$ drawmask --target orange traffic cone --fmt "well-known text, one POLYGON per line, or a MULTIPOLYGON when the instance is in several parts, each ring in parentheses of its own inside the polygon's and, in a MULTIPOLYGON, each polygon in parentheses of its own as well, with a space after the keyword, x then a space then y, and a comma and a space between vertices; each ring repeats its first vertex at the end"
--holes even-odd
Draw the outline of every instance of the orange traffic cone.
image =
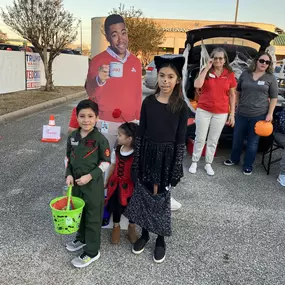
POLYGON ((60 135, 61 131, 61 127, 55 125, 55 120, 54 115, 50 115, 49 121, 48 125, 44 125, 43 128, 43 132, 41 141, 44 142, 49 142, 56 143, 60 141, 61 139, 60 135))
POLYGON ((55 120, 54 115, 50 115, 49 121, 48 125, 51 126, 55 126, 55 120))

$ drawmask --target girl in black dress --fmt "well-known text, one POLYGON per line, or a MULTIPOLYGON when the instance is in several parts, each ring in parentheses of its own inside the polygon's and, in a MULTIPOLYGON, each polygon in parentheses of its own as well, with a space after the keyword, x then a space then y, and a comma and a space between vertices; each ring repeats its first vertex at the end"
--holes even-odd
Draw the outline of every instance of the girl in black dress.
POLYGON ((131 220, 142 227, 142 235, 133 246, 132 251, 135 254, 139 254, 144 251, 145 246, 149 239, 149 231, 158 235, 153 256, 155 262, 160 263, 164 261, 165 257, 165 245, 164 236, 171 236, 170 189, 176 186, 183 174, 182 162, 183 158, 188 115, 188 108, 186 103, 183 98, 181 85, 182 77, 182 70, 185 60, 183 56, 167 58, 156 56, 155 63, 158 73, 158 87, 155 94, 150 96, 145 99, 142 105, 140 120, 136 141, 132 171, 133 179, 136 183, 133 196, 126 210, 125 215, 131 220))

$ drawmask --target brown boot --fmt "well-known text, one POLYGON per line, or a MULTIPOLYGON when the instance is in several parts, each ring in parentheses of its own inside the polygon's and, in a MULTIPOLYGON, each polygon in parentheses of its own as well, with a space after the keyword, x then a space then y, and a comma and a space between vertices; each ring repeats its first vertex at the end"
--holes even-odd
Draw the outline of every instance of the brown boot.
POLYGON ((137 241, 138 238, 136 232, 136 228, 135 224, 129 224, 128 227, 128 235, 127 233, 129 241, 133 244, 137 241))
POLYGON ((117 227, 113 227, 112 234, 111 243, 114 244, 119 244, 120 242, 120 226, 115 226, 117 227))

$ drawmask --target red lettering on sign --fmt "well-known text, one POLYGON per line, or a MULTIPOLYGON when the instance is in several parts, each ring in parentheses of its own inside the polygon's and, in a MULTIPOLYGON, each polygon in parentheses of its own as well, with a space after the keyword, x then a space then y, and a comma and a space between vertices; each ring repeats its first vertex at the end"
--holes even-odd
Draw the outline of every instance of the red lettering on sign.
POLYGON ((56 132, 48 131, 46 132, 51 135, 56 135, 57 133, 56 132))
POLYGON ((34 78, 33 73, 33 71, 28 71, 27 69, 26 74, 27 79, 33 79, 34 78))

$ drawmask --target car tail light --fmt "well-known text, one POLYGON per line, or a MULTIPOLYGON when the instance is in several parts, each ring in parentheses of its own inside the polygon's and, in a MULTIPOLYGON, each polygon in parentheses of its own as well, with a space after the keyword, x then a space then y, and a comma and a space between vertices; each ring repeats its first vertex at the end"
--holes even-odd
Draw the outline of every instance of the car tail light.
POLYGON ((154 67, 147 67, 146 71, 147 70, 150 71, 154 70, 154 67))

